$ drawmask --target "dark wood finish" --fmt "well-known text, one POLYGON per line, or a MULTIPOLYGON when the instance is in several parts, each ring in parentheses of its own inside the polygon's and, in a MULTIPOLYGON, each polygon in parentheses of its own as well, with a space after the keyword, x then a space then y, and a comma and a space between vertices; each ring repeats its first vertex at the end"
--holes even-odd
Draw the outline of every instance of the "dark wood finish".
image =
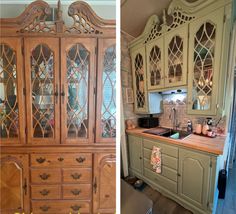
POLYGON ((99 46, 98 53, 98 65, 97 84, 97 101, 96 120, 96 143, 115 143, 115 139, 117 138, 110 138, 112 137, 106 138, 105 138, 101 136, 102 130, 101 126, 102 120, 101 116, 102 117, 101 113, 103 102, 103 80, 104 60, 104 56, 107 49, 108 48, 116 44, 115 41, 116 43, 115 39, 99 39, 98 42, 98 48, 99 46))
POLYGON ((96 154, 94 158, 94 169, 93 190, 93 213, 115 213, 116 201, 116 159, 115 154, 96 154))

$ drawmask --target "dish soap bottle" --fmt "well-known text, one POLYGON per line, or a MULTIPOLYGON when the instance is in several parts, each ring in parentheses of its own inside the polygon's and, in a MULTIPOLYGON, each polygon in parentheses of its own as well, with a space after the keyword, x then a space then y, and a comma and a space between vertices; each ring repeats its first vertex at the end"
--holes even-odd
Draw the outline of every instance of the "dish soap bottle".
POLYGON ((187 132, 192 132, 193 130, 192 123, 189 119, 187 122, 187 132))

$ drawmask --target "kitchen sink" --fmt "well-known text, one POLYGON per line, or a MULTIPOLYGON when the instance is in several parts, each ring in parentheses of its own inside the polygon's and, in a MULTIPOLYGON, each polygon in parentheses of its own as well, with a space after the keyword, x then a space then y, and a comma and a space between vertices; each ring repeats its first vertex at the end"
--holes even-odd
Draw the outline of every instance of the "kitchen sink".
POLYGON ((144 133, 166 137, 174 139, 183 139, 185 138, 191 134, 192 133, 181 130, 176 130, 165 128, 160 127, 156 128, 144 131, 144 133))

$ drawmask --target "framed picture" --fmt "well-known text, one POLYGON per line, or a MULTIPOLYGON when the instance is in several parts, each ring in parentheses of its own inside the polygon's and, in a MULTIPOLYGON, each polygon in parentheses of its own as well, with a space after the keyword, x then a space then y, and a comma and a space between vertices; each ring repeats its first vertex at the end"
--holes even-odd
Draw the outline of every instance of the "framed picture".
POLYGON ((134 99, 133 90, 132 88, 126 88, 125 91, 126 89, 125 93, 126 99, 126 103, 134 103, 134 99))

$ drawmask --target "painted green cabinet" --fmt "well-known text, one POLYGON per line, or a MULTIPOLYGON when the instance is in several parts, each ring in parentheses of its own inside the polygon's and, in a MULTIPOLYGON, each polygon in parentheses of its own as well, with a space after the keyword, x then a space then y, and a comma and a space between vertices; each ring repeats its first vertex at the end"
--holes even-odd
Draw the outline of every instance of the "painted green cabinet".
POLYGON ((208 199, 209 186, 210 172, 210 156, 208 155, 202 154, 198 152, 194 152, 186 149, 179 149, 179 157, 178 190, 178 195, 185 200, 203 209, 207 209, 208 204, 209 206, 208 199))
POLYGON ((224 71, 220 71, 221 60, 221 48, 223 32, 224 8, 222 7, 207 15, 194 21, 189 24, 189 30, 190 34, 189 41, 189 62, 188 89, 188 114, 216 115, 219 104, 217 101, 219 86, 219 80, 220 72, 226 72, 224 71))
POLYGON ((143 169, 143 163, 142 146, 142 138, 140 138, 135 136, 129 135, 128 138, 128 142, 129 160, 129 167, 132 172, 138 175, 142 175, 143 169))

